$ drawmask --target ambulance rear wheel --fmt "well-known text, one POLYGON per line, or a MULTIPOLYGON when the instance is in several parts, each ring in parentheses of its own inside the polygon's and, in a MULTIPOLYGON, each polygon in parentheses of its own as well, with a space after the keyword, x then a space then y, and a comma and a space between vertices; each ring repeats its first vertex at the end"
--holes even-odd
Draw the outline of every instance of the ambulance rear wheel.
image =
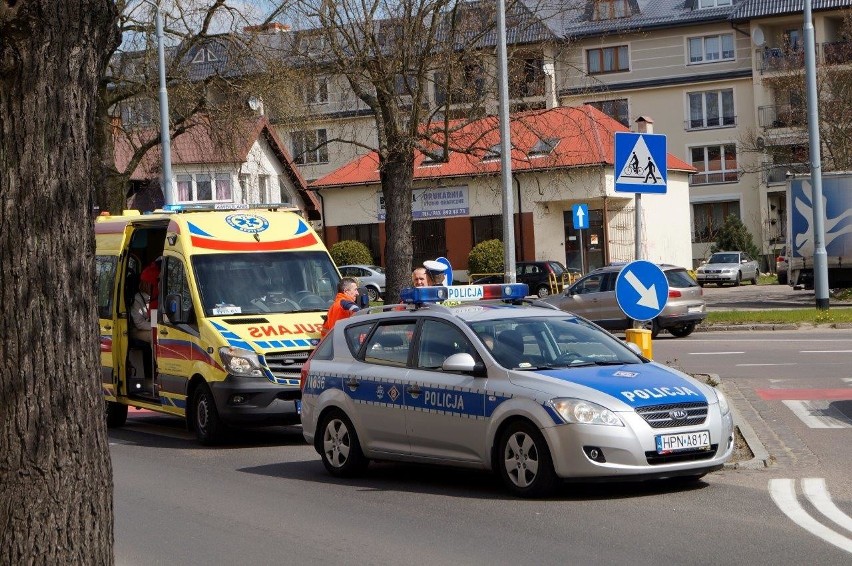
POLYGON ((225 428, 218 415, 214 398, 208 386, 202 383, 197 387, 193 396, 193 424, 197 438, 202 445, 215 445, 220 441, 225 428))
POLYGON ((499 475, 510 492, 519 497, 532 498, 543 497, 553 492, 558 482, 549 450, 540 431, 528 421, 516 421, 508 426, 500 437, 497 466, 499 475))
POLYGON ((369 463, 362 452, 357 434, 351 421, 342 411, 333 410, 324 417, 319 428, 321 435, 319 442, 319 450, 323 464, 328 472, 335 477, 354 477, 362 473, 369 463))
POLYGON ((108 428, 117 428, 122 426, 126 423, 128 412, 128 406, 123 404, 109 401, 105 401, 105 411, 106 421, 108 428))

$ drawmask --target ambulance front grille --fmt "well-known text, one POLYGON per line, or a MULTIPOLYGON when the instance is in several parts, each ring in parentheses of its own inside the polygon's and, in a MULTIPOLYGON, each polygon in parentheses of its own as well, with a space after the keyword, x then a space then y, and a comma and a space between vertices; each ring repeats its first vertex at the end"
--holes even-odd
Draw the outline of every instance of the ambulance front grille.
POLYGON ((305 350, 303 351, 291 351, 287 352, 266 354, 265 359, 268 367, 277 378, 299 378, 301 370, 312 350, 305 350))
POLYGON ((651 406, 636 409, 636 412, 653 428, 670 428, 692 426, 703 423, 706 419, 708 411, 708 406, 706 402, 693 402, 691 403, 681 403, 651 406))

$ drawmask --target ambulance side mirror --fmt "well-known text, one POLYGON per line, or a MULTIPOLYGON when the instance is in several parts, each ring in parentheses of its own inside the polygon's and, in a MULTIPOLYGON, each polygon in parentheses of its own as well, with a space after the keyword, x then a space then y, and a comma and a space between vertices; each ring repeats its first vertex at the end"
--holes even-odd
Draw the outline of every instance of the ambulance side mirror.
POLYGON ((181 294, 169 294, 166 299, 166 314, 170 322, 174 324, 184 324, 188 323, 190 313, 183 308, 183 302, 181 294))

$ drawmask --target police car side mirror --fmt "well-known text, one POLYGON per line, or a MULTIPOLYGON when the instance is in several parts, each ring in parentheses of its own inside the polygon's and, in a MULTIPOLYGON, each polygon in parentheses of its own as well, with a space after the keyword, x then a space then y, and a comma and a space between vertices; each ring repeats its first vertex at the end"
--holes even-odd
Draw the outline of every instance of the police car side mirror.
POLYGON ((636 354, 642 356, 643 356, 643 354, 642 350, 636 343, 632 342, 625 342, 628 348, 636 354))
POLYGON ((444 371, 452 372, 467 373, 472 374, 476 377, 481 377, 486 374, 485 367, 481 362, 477 363, 473 356, 467 353, 458 353, 450 356, 445 359, 442 365, 444 371))
POLYGON ((170 322, 174 324, 187 324, 189 317, 189 311, 184 310, 182 296, 179 294, 169 294, 166 299, 166 314, 170 322))

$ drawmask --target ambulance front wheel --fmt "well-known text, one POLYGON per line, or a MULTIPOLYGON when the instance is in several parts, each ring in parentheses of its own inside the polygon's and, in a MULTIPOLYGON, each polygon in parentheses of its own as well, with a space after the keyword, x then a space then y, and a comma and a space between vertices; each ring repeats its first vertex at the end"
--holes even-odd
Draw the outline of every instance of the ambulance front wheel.
POLYGON ((546 496, 554 490, 558 481, 545 439, 538 429, 528 421, 519 420, 509 424, 500 437, 497 468, 502 480, 511 493, 520 497, 533 498, 546 496))
POLYGON ((342 411, 335 409, 326 414, 322 420, 319 429, 321 434, 318 447, 324 466, 330 474, 336 477, 354 477, 363 472, 369 462, 362 452, 357 434, 351 421, 342 411))
POLYGON ((105 401, 105 411, 106 421, 108 428, 117 428, 122 426, 126 423, 128 412, 128 406, 123 404, 109 401, 105 401))
POLYGON ((206 384, 202 383, 197 387, 193 396, 193 413, 192 418, 196 436, 200 443, 204 445, 214 445, 220 440, 224 430, 224 426, 219 417, 214 398, 209 388, 206 384))

